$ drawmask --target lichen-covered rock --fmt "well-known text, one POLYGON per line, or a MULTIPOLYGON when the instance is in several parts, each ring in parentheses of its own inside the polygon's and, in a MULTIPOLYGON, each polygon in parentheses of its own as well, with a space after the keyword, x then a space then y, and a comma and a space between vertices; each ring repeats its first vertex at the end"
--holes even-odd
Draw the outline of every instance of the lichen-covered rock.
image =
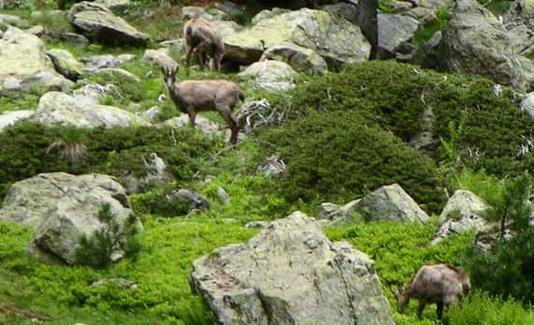
POLYGON ((80 60, 85 64, 83 70, 87 72, 94 72, 106 68, 119 68, 123 62, 116 57, 112 55, 107 54, 105 55, 100 55, 85 57, 80 60))
POLYGON ((57 72, 58 72, 67 78, 74 81, 78 79, 82 74, 83 65, 69 52, 63 49, 52 49, 46 52, 51 59, 57 72))
POLYGON ((351 4, 345 3, 337 3, 335 4, 325 5, 322 9, 328 12, 333 15, 340 17, 347 20, 353 24, 358 25, 359 15, 359 7, 351 4))
POLYGON ((271 223, 256 236, 243 244, 233 245, 217 249, 211 254, 194 261, 190 281, 194 290, 203 296, 214 313, 218 323, 225 324, 394 324, 388 303, 382 293, 379 279, 369 258, 345 242, 331 242, 322 232, 318 224, 301 212, 295 212, 288 217, 271 223))
POLYGON ((48 92, 40 98, 38 107, 32 120, 43 125, 48 125, 71 126, 81 128, 93 128, 102 127, 109 128, 118 127, 141 126, 150 125, 147 121, 130 112, 114 107, 95 104, 78 97, 59 92, 48 92))
POLYGON ((116 12, 124 10, 128 8, 131 4, 130 0, 96 0, 93 2, 103 5, 109 9, 116 12))
POLYGON ((115 210, 124 212, 126 216, 131 212, 127 197, 121 185, 112 177, 104 175, 92 174, 76 176, 61 172, 57 173, 40 174, 34 177, 20 181, 12 185, 4 200, 3 207, 0 211, 0 220, 7 221, 30 227, 36 230, 46 219, 59 217, 59 214, 72 213, 67 219, 76 218, 79 213, 81 218, 87 218, 92 213, 95 218, 101 203, 110 203, 115 210))
POLYGON ((521 101, 520 106, 521 110, 522 110, 526 112, 533 118, 534 118, 534 92, 531 92, 521 101))
POLYGON ((444 222, 451 217, 461 217, 476 216, 480 217, 484 212, 487 208, 486 203, 479 197, 475 194, 469 191, 465 190, 457 190, 449 199, 447 203, 443 209, 439 217, 440 222, 444 222))
MULTIPOLYGON (((195 120, 195 128, 201 131, 204 135, 211 136, 216 136, 225 135, 221 125, 204 117, 199 115, 195 120)), ((181 114, 180 116, 172 118, 161 123, 156 125, 156 127, 163 127, 176 128, 190 127, 190 120, 188 114, 181 114)))
MULTIPOLYGON (((12 186, 5 199, 3 208, 0 212, 0 220, 9 221, 31 227, 35 230, 29 246, 29 251, 32 256, 43 260, 73 264, 77 263, 76 256, 76 251, 79 246, 82 236, 90 236, 96 231, 104 226, 97 216, 103 205, 108 204, 111 212, 119 224, 123 224, 132 212, 128 199, 122 187, 110 176, 94 174, 77 176, 64 173, 52 173, 48 174, 40 174, 36 176, 16 183, 12 186)), ((115 258, 119 258, 125 254, 118 248, 114 254, 115 258)))
POLYGON ((151 153, 148 157, 139 157, 143 160, 144 166, 142 175, 137 175, 130 171, 125 171, 118 179, 125 189, 128 194, 137 193, 153 186, 158 187, 163 185, 173 180, 174 178, 164 160, 155 153, 151 153))
POLYGON ((28 28, 29 26, 28 22, 27 22, 19 17, 14 15, 2 14, 0 14, 0 30, 5 30, 11 27, 24 28, 28 28))
POLYGON ((208 210, 210 207, 210 202, 205 198, 199 194, 190 190, 186 189, 180 189, 165 196, 168 201, 173 201, 177 200, 182 202, 188 205, 189 209, 189 213, 195 211, 199 211, 208 210))
POLYGON ((32 115, 33 117, 34 111, 30 110, 18 110, 16 111, 12 111, 1 113, 0 114, 0 132, 1 132, 7 127, 16 123, 17 122, 25 120, 31 118, 32 115))
POLYGON ((240 80, 248 80, 252 87, 260 88, 264 90, 277 92, 278 91, 286 91, 294 87, 294 77, 296 76, 296 72, 291 67, 291 66, 284 62, 271 60, 266 60, 258 62, 251 65, 237 75, 240 80))
POLYGON ((388 186, 384 186, 363 197, 355 206, 353 210, 362 213, 367 221, 383 220, 398 221, 404 221, 424 223, 428 221, 429 217, 409 195, 397 184, 393 184, 388 186))
POLYGON ((255 25, 261 21, 264 20, 286 13, 290 12, 290 10, 288 9, 274 7, 271 9, 265 9, 261 11, 254 16, 251 21, 252 24, 255 25))
POLYGON ((442 223, 432 240, 433 245, 437 244, 455 234, 459 234, 470 231, 483 231, 487 226, 487 224, 483 218, 482 215, 487 208, 486 203, 480 198, 472 192, 464 190, 457 190, 449 200, 440 215, 439 219, 442 223))
POLYGON ((378 45, 381 58, 394 58, 397 52, 400 51, 403 44, 409 42, 414 36, 419 26, 419 22, 413 18, 396 14, 378 14, 378 45))
POLYGON ((101 4, 85 1, 75 4, 69 11, 67 18, 73 25, 76 29, 89 38, 105 44, 118 45, 132 45, 137 46, 146 44, 148 37, 146 34, 140 32, 130 25, 123 19, 114 15, 111 10, 101 4))
POLYGON ((266 50, 259 61, 270 60, 275 60, 284 62, 290 65, 295 71, 321 75, 328 73, 328 68, 325 60, 313 50, 301 47, 291 43, 281 43, 273 46, 266 50))
POLYGON ((501 84, 513 86, 522 89, 526 88, 526 78, 520 62, 520 58, 514 49, 510 38, 497 18, 475 0, 457 0, 447 27, 443 31, 439 52, 443 67, 451 71, 482 75, 488 77, 501 84))
POLYGON ((345 20, 335 17, 324 11, 305 9, 283 13, 267 19, 263 19, 251 27, 230 35, 224 38, 225 46, 225 58, 243 64, 250 64, 258 60, 263 52, 262 40, 266 48, 285 42, 293 43, 302 47, 312 49, 324 58, 329 64, 354 63, 368 60, 370 52, 370 46, 358 27, 345 20))
POLYGON ((166 49, 160 50, 155 50, 149 49, 144 52, 143 60, 157 65, 161 68, 167 68, 167 69, 178 66, 178 65, 175 60, 166 53, 166 49))
POLYGON ((52 63, 46 55, 43 42, 36 36, 25 32, 15 27, 10 27, 3 35, 0 41, 0 95, 21 92, 33 92, 42 93, 52 89, 64 91, 68 90, 73 84, 55 71, 52 63))

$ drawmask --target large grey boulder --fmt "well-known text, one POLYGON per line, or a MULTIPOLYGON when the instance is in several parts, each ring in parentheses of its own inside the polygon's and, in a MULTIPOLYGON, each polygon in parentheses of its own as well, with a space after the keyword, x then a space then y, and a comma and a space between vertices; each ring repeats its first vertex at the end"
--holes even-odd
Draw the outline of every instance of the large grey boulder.
POLYGON ((73 84, 55 71, 52 63, 46 54, 43 42, 36 36, 25 32, 15 27, 9 27, 0 40, 0 95, 21 92, 32 92, 41 93, 53 89, 64 91, 68 90, 73 84))
POLYGON ((437 244, 455 234, 459 234, 471 231, 482 231, 488 226, 482 216, 487 207, 486 203, 480 198, 472 192, 464 190, 457 190, 449 200, 440 215, 439 219, 442 223, 432 240, 432 244, 437 244))
POLYGON ((475 0, 457 0, 448 25, 443 31, 439 52, 443 67, 451 71, 482 75, 488 77, 501 84, 513 86, 521 89, 526 88, 526 78, 520 62, 520 57, 514 49, 510 38, 497 18, 475 0))
POLYGON ((242 80, 247 80, 252 87, 274 92, 286 91, 294 87, 294 80, 296 73, 291 66, 284 62, 271 60, 266 60, 257 62, 251 65, 237 75, 238 78, 242 80))
POLYGON ((0 31, 8 29, 10 27, 24 28, 28 28, 29 26, 28 22, 15 15, 4 14, 0 14, 0 31))
POLYGON ((122 207, 129 209, 128 199, 122 186, 111 176, 95 174, 76 176, 65 173, 60 172, 56 173, 40 174, 34 177, 20 181, 12 185, 3 202, 3 207, 0 211, 0 220, 12 222, 35 229, 39 227, 45 219, 49 218, 52 214, 70 208, 74 208, 79 204, 85 206, 92 204, 96 206, 87 211, 98 210, 98 202, 108 202, 117 208, 122 207))
POLYGON ((429 217, 409 195, 397 184, 384 186, 367 195, 357 202, 351 210, 361 213, 367 221, 385 220, 394 221, 405 221, 423 223, 428 221, 429 217))
POLYGON ((69 51, 62 49, 52 49, 46 52, 51 59, 57 72, 69 79, 74 81, 81 77, 83 67, 82 63, 77 60, 69 51))
POLYGON ((89 38, 105 44, 120 45, 144 45, 148 40, 148 36, 134 28, 123 19, 114 15, 111 10, 104 5, 92 2, 87 2, 83 1, 74 5, 68 13, 67 18, 77 30, 89 38))
POLYGON ((345 20, 331 15, 326 11, 305 9, 283 13, 270 18, 260 20, 251 27, 230 35, 224 38, 225 48, 225 58, 244 64, 250 64, 258 60, 262 56, 264 45, 266 48, 286 42, 292 43, 313 50, 323 57, 329 64, 354 63, 368 60, 370 52, 370 46, 358 27, 345 20))
MULTIPOLYGON (((95 174, 76 176, 64 173, 51 173, 49 174, 40 174, 34 177, 16 183, 12 186, 5 199, 3 208, 0 212, 0 220, 9 221, 32 227, 35 231, 29 245, 29 253, 36 258, 48 261, 70 264, 77 264, 76 251, 80 246, 81 237, 89 237, 105 226, 97 217, 103 206, 108 205, 113 216, 119 225, 123 226, 132 212, 127 197, 122 188, 112 177, 95 174)), ((111 258, 118 261, 125 253, 117 246, 111 258)), ((120 241, 121 237, 112 239, 120 241)))
POLYGON ((419 22, 415 19, 410 17, 397 14, 378 14, 378 45, 381 58, 394 58, 397 52, 401 52, 403 54, 408 54, 412 50, 416 48, 408 44, 412 39, 419 26, 419 22))
POLYGON ((114 107, 91 103, 82 96, 72 96, 64 93, 56 92, 48 92, 40 98, 38 107, 32 119, 36 122, 41 124, 50 126, 54 125, 65 126, 71 126, 81 128, 95 128, 102 127, 109 128, 118 127, 141 126, 150 125, 147 121, 130 112, 114 107))
POLYGON ((232 245, 217 249, 209 255, 194 261, 190 281, 193 289, 206 299, 219 324, 394 324, 388 303, 382 293, 379 279, 369 258, 345 242, 331 242, 322 232, 318 224, 301 212, 296 212, 284 219, 274 221, 259 234, 243 244, 232 245))
POLYGON ((259 61, 270 60, 275 60, 287 63, 296 71, 301 72, 322 75, 326 74, 329 71, 325 60, 313 50, 290 43, 283 43, 272 46, 265 51, 259 61))
POLYGON ((32 110, 15 110, 17 111, 12 111, 1 113, 0 114, 0 132, 2 132, 5 128, 18 122, 21 121, 31 118, 32 115, 33 117, 34 111, 32 110))

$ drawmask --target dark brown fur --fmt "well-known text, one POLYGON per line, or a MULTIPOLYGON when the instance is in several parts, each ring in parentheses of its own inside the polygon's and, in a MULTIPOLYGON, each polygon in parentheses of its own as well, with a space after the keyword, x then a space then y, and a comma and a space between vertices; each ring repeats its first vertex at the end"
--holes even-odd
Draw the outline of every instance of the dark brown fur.
POLYGON ((189 114, 191 125, 194 129, 197 112, 211 110, 218 111, 223 117, 227 123, 231 131, 230 143, 235 145, 240 127, 232 112, 236 104, 240 100, 244 100, 245 97, 238 84, 228 80, 189 80, 176 83, 176 74, 178 67, 163 69, 165 77, 165 82, 171 98, 177 107, 183 112, 189 114))
POLYGON ((417 316, 420 317, 427 304, 437 303, 437 318, 441 319, 444 306, 448 308, 457 305, 459 297, 467 294, 470 288, 470 280, 466 273, 459 269, 451 265, 445 264, 438 264, 436 265, 426 265, 422 267, 411 280, 411 281, 402 288, 395 294, 398 302, 397 309, 401 314, 411 298, 418 299, 419 303, 417 310, 417 316))
POLYGON ((211 57, 210 69, 216 71, 220 71, 220 67, 221 61, 224 55, 224 44, 220 34, 212 23, 201 17, 195 16, 186 23, 183 30, 186 48, 186 63, 189 67, 191 56, 194 53, 197 57, 198 61, 202 71, 211 57))

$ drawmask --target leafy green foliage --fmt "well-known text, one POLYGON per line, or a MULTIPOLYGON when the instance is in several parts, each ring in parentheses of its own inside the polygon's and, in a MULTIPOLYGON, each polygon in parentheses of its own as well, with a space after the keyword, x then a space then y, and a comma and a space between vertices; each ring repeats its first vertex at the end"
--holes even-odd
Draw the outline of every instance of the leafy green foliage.
POLYGON ((91 236, 82 236, 78 247, 76 251, 76 261, 78 264, 87 265, 98 267, 108 267, 113 261, 113 253, 120 251, 124 252, 125 257, 135 256, 140 253, 142 230, 139 219, 135 214, 131 214, 124 222, 119 221, 117 216, 112 213, 110 204, 104 204, 99 212, 97 216, 99 220, 103 225, 100 229, 96 230, 91 236))
POLYGON ((530 309, 524 309, 521 303, 511 300, 503 300, 499 298, 494 298, 483 292, 475 292, 466 298, 462 303, 460 308, 453 309, 448 313, 449 324, 489 325, 513 325, 534 324, 534 312, 530 309))
POLYGON ((144 175, 145 169, 143 158, 154 152, 169 164, 171 173, 179 180, 190 179, 200 167, 203 160, 211 153, 215 152, 221 148, 224 143, 219 139, 208 139, 201 134, 188 128, 173 130, 165 128, 157 129, 148 127, 65 131, 66 129, 56 127, 50 128, 36 124, 24 122, 9 128, 0 134, 0 164, 2 168, 0 172, 0 198, 5 194, 11 183, 45 172, 68 171, 74 174, 80 174, 94 172, 112 175, 117 177, 128 171, 138 176, 144 175), (67 134, 70 139, 83 138, 86 152, 82 159, 73 164, 56 154, 47 153, 49 146, 59 139, 65 138, 67 134))
POLYGON ((534 126, 529 116, 517 109, 513 93, 510 89, 506 88, 499 95, 495 95, 492 81, 483 78, 437 73, 414 66, 388 61, 374 61, 347 66, 338 73, 330 73, 322 78, 300 80, 300 84, 292 93, 293 99, 281 98, 272 103, 274 107, 284 110, 288 119, 300 118, 310 111, 330 112, 335 111, 359 111, 370 121, 378 123, 381 127, 392 132, 403 140, 409 142, 422 130, 424 122, 422 116, 425 111, 431 110, 433 116, 432 137, 437 144, 440 138, 450 139, 449 125, 452 121, 457 126, 464 119, 462 130, 456 136, 458 160, 462 165, 476 170, 484 169, 489 173, 501 176, 508 174, 518 174, 525 170, 534 168, 534 152, 520 153, 523 145, 534 138, 534 126))
POLYGON ((357 111, 318 113, 311 112, 301 118, 290 122, 279 128, 267 131, 263 136, 267 142, 274 144, 287 166, 287 177, 278 182, 278 191, 290 201, 302 200, 315 202, 329 200, 351 200, 381 186, 398 183, 418 202, 423 204, 431 211, 436 211, 441 205, 443 198, 437 187, 440 183, 434 164, 430 159, 416 150, 409 147, 397 138, 364 118, 357 111))
POLYGON ((67 267, 37 262, 26 255, 25 248, 32 232, 15 225, 0 223, 0 233, 3 239, 0 244, 0 301, 14 301, 20 307, 31 308, 49 315, 54 320, 53 324, 69 324, 74 322, 99 323, 130 323, 131 318, 133 324, 214 324, 210 314, 204 306, 200 297, 192 294, 187 278, 192 270, 192 261, 210 252, 217 247, 242 242, 257 232, 253 230, 248 230, 240 225, 192 222, 174 218, 155 218, 145 215, 144 224, 145 231, 141 251, 137 260, 131 259, 122 260, 106 269, 92 268, 80 266, 67 267), (127 289, 117 285, 109 285, 91 286, 96 280, 122 278, 138 284, 138 289, 127 289))
POLYGON ((414 44, 418 45, 428 40, 437 32, 444 29, 448 24, 450 7, 446 6, 440 6, 436 11, 436 20, 433 21, 426 25, 419 27, 414 37, 414 44))

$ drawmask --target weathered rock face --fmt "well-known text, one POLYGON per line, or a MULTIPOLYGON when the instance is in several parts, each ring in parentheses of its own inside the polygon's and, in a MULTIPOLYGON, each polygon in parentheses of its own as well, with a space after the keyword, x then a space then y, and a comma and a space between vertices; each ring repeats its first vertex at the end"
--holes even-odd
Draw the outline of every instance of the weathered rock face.
POLYGON ((440 222, 444 222, 451 217, 467 217, 476 216, 480 217, 484 212, 487 208, 486 203, 479 197, 475 194, 469 191, 465 190, 457 190, 449 199, 442 212, 439 217, 440 222))
POLYGON ((64 78, 55 71, 52 63, 45 53, 44 45, 38 37, 23 31, 14 27, 10 27, 3 35, 0 41, 0 94, 4 93, 8 94, 12 92, 45 92, 52 89, 66 91, 72 86, 72 82, 64 78))
POLYGON ((465 190, 457 190, 448 201, 439 218, 442 224, 432 240, 432 244, 437 244, 454 234, 458 234, 474 230, 479 231, 485 229, 487 225, 482 216, 482 215, 487 207, 483 200, 473 193, 465 190))
POLYGON ((210 204, 208 200, 199 194, 190 190, 186 189, 180 189, 165 196, 168 201, 173 201, 177 200, 184 203, 188 205, 189 209, 188 212, 208 210, 210 208, 210 204))
POLYGON ((125 127, 137 125, 140 126, 149 125, 148 122, 132 113, 115 107, 100 105, 92 103, 84 98, 78 98, 78 96, 73 96, 58 92, 48 92, 40 98, 38 108, 33 117, 33 121, 46 125, 72 126, 82 128, 92 128, 103 127, 107 128, 118 127, 125 127))
POLYGON ((294 87, 294 79, 296 72, 287 63, 279 61, 269 60, 257 62, 248 67, 237 75, 241 80, 249 80, 252 87, 256 87, 270 91, 285 91, 294 87))
POLYGON ((175 67, 178 65, 175 60, 166 53, 166 49, 160 50, 153 50, 149 49, 144 52, 143 60, 147 61, 147 62, 155 64, 162 68, 170 68, 175 67))
POLYGON ((269 60, 275 60, 287 63, 296 71, 301 72, 322 75, 326 74, 329 71, 325 60, 313 50, 301 47, 291 43, 283 43, 271 47, 264 52, 260 60, 260 61, 269 60))
POLYGON ((47 52, 48 56, 50 57, 53 63, 56 70, 61 74, 67 78, 71 80, 77 80, 81 76, 83 67, 82 63, 77 60, 71 53, 66 50, 62 49, 52 49, 47 52))
POLYGON ((412 46, 410 47, 407 43, 414 37, 415 33, 419 26, 419 22, 413 18, 395 14, 378 14, 378 31, 379 35, 378 40, 379 40, 378 44, 381 58, 394 58, 397 52, 401 52, 403 54, 409 54, 413 48, 414 51, 416 48, 412 46))
POLYGON ((364 214, 364 218, 368 221, 380 220, 401 221, 406 221, 424 223, 428 221, 429 217, 409 195, 397 184, 393 184, 388 186, 384 186, 365 196, 355 205, 354 210, 364 214))
POLYGON ((358 25, 359 15, 359 7, 357 6, 346 3, 338 3, 334 4, 326 5, 321 8, 331 14, 347 20, 353 24, 358 25))
POLYGON ((439 51, 444 68, 456 72, 475 74, 486 76, 501 84, 522 88, 526 88, 526 78, 520 62, 520 58, 514 50, 510 39, 503 27, 491 13, 474 0, 458 0, 447 28, 444 29, 439 51))
POLYGON ((124 187, 128 194, 139 192, 151 186, 161 186, 174 179, 168 168, 168 167, 164 160, 155 153, 151 153, 148 157, 142 157, 144 164, 144 171, 141 176, 133 175, 130 170, 120 177, 119 176, 119 181, 124 187))
POLYGON ((534 118, 534 92, 531 92, 522 100, 520 104, 520 108, 534 118))
POLYGON ((130 0, 96 0, 93 2, 103 5, 109 9, 116 12, 121 11, 126 9, 131 5, 130 0))
MULTIPOLYGON (((0 211, 0 220, 12 222, 37 229, 42 222, 53 214, 82 205, 88 207, 92 204, 98 206, 100 198, 102 203, 107 202, 116 207, 130 208, 126 194, 122 186, 112 177, 104 175, 92 174, 77 176, 59 172, 55 173, 42 174, 16 183, 12 185, 4 200, 3 207, 0 211)), ((98 210, 99 207, 94 206, 87 211, 98 210)))
POLYGON ((281 14, 267 19, 262 19, 252 27, 230 35, 224 38, 225 46, 225 58, 243 64, 250 64, 258 60, 263 52, 263 47, 260 41, 264 41, 266 48, 286 42, 292 43, 302 47, 312 49, 320 55, 330 64, 350 63, 366 61, 369 57, 370 51, 370 46, 361 33, 360 29, 346 20, 335 17, 324 11, 305 9, 281 14))
POLYGON ((34 111, 30 110, 16 110, 18 111, 13 111, 2 113, 0 115, 0 132, 1 132, 7 127, 16 123, 17 122, 31 118, 32 115, 33 117, 34 111))
MULTIPOLYGON (((32 178, 15 183, 11 188, 4 201, 4 207, 0 212, 0 220, 9 221, 32 227, 35 231, 29 246, 29 251, 32 256, 43 260, 71 264, 76 264, 76 251, 83 236, 90 236, 104 226, 98 218, 98 214, 104 204, 108 204, 111 212, 119 224, 123 224, 132 212, 126 195, 123 189, 112 177, 95 174, 76 176, 64 173, 39 174, 32 178)), ((112 255, 115 260, 122 257, 125 253, 118 249, 112 255)))
MULTIPOLYGON (((215 136, 224 135, 224 131, 222 130, 222 126, 217 123, 210 120, 200 115, 196 117, 195 124, 195 128, 201 131, 204 135, 209 136, 215 136)), ((158 127, 181 128, 186 127, 190 127, 190 120, 188 114, 181 114, 180 116, 172 118, 161 123, 156 125, 158 127)))
POLYGON ((364 254, 354 249, 350 244, 343 242, 332 243, 321 231, 319 225, 301 212, 296 212, 286 218, 274 221, 258 235, 244 244, 227 246, 216 250, 210 255, 197 260, 193 264, 193 271, 190 278, 192 287, 206 299, 220 324, 394 324, 388 304, 381 291, 379 279, 374 270, 372 261, 364 254))
POLYGON ((28 22, 25 21, 19 17, 14 15, 2 14, 0 14, 0 30, 4 30, 7 29, 12 26, 12 27, 23 28, 28 28, 29 26, 28 22))
POLYGON ((121 18, 116 16, 105 5, 89 2, 83 2, 75 4, 68 13, 67 18, 80 32, 89 38, 105 44, 118 45, 144 45, 148 40, 148 36, 138 31, 121 18))

